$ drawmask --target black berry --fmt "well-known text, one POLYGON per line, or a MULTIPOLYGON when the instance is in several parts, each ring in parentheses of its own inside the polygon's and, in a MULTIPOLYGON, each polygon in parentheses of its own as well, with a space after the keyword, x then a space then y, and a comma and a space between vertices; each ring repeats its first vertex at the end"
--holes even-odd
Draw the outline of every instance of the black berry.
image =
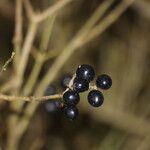
POLYGON ((64 104, 68 105, 69 106, 75 105, 79 102, 80 98, 78 93, 77 92, 72 90, 70 90, 66 91, 63 95, 63 100, 64 104))
POLYGON ((78 109, 76 107, 72 106, 70 107, 65 107, 64 110, 65 117, 69 119, 70 120, 75 120, 78 116, 78 109))
POLYGON ((58 101, 54 100, 50 100, 50 101, 45 102, 44 105, 47 112, 53 113, 58 112, 61 108, 61 102, 59 99, 58 101))
MULTIPOLYGON (((59 99, 58 101, 54 100, 49 100, 51 101, 47 101, 43 103, 44 108, 47 112, 54 113, 59 111, 61 107, 61 102, 59 99)), ((53 85, 49 85, 44 94, 46 96, 56 94, 56 87, 53 85)))
POLYGON ((99 86, 99 88, 107 90, 108 89, 112 86, 112 80, 108 75, 104 74, 100 75, 99 75, 96 80, 96 84, 98 88, 99 86))
POLYGON ((87 90, 88 90, 89 86, 89 83, 86 81, 88 80, 86 80, 75 78, 74 83, 73 87, 74 85, 74 90, 78 92, 83 92, 87 90))
POLYGON ((97 90, 93 90, 89 92, 88 97, 88 101, 92 106, 97 107, 101 106, 103 104, 104 98, 103 94, 99 91, 97 90))
POLYGON ((72 76, 68 74, 66 75, 64 75, 61 80, 61 86, 64 88, 62 89, 66 89, 68 87, 69 83, 72 78, 72 76))
POLYGON ((93 80, 95 75, 95 71, 94 71, 93 67, 87 64, 82 64, 84 65, 80 65, 77 70, 76 73, 77 78, 84 79, 82 80, 87 80, 89 82, 93 80))

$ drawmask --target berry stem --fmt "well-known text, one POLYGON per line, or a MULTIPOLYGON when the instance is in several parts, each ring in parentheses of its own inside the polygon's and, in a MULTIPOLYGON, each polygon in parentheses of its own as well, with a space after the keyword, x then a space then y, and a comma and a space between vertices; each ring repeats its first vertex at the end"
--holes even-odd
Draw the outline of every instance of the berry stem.
POLYGON ((31 96, 27 97, 15 96, 10 96, 2 94, 0 94, 0 100, 11 101, 26 101, 31 102, 35 101, 40 102, 45 101, 58 99, 62 98, 62 94, 58 94, 47 96, 37 97, 31 96))
POLYGON ((74 80, 76 76, 76 74, 73 74, 72 79, 70 81, 68 85, 68 89, 67 87, 66 90, 62 93, 64 93, 70 89, 73 90, 73 86, 74 80))
POLYGON ((74 80, 76 76, 76 75, 75 73, 72 77, 72 78, 69 83, 68 88, 72 88, 74 81, 74 80))
POLYGON ((95 85, 91 85, 90 83, 89 87, 89 91, 93 90, 97 90, 97 86, 95 85))

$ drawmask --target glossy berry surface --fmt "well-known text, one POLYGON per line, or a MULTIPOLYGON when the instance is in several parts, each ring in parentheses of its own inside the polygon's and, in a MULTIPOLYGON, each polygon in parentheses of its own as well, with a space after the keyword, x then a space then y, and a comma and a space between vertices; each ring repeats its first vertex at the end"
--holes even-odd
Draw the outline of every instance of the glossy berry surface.
POLYGON ((83 92, 89 89, 89 82, 86 81, 86 80, 75 78, 73 88, 74 86, 74 90, 78 92, 83 92))
POLYGON ((104 98, 103 94, 99 91, 97 90, 93 90, 89 92, 88 97, 88 101, 92 106, 97 107, 101 106, 103 104, 104 98))
POLYGON ((76 107, 72 106, 70 107, 65 107, 64 109, 64 113, 65 117, 69 119, 70 120, 75 120, 78 116, 78 109, 76 107))
POLYGON ((73 106, 77 104, 78 103, 80 99, 79 95, 76 91, 70 90, 68 91, 66 91, 63 95, 63 100, 64 104, 69 105, 67 106, 72 106, 73 104, 73 106))
POLYGON ((66 89, 67 88, 72 77, 71 75, 67 74, 63 76, 61 80, 61 86, 64 88, 62 89, 66 89))
POLYGON ((94 71, 93 67, 87 64, 83 64, 79 66, 76 72, 76 74, 77 78, 84 79, 82 80, 87 80, 89 82, 93 80, 95 75, 95 71, 94 71))
POLYGON ((96 80, 96 84, 98 88, 99 86, 99 88, 107 90, 108 89, 112 86, 112 81, 111 77, 105 74, 101 74, 103 75, 99 75, 96 80))

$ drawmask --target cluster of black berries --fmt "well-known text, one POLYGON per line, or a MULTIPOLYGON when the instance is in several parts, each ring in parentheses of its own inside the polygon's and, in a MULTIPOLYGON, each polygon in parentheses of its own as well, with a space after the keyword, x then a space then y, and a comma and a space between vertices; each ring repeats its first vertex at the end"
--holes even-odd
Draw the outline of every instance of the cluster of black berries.
POLYGON ((112 80, 111 79, 108 75, 104 74, 98 76, 96 80, 96 88, 90 88, 90 82, 94 79, 95 75, 95 71, 94 71, 93 67, 87 64, 82 64, 84 65, 81 65, 77 68, 75 76, 72 84, 70 88, 67 83, 71 82, 71 76, 65 76, 67 77, 63 79, 62 82, 63 87, 67 88, 63 95, 64 113, 67 118, 71 120, 75 120, 77 118, 78 114, 78 110, 76 107, 76 106, 79 102, 80 98, 79 93, 82 92, 89 90, 91 91, 88 94, 88 101, 92 106, 97 107, 101 106, 103 104, 104 98, 103 93, 96 89, 99 88, 106 90, 110 88, 112 84, 112 80))

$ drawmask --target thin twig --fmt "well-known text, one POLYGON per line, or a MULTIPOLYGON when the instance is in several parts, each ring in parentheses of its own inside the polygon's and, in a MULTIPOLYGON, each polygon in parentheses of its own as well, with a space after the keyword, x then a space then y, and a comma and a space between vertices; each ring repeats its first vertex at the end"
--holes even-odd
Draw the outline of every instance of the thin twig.
POLYGON ((36 97, 32 96, 28 97, 14 96, 10 96, 2 94, 0 94, 0 100, 11 101, 24 101, 31 102, 36 101, 41 102, 42 101, 53 100, 62 98, 62 94, 50 95, 50 96, 36 97))
POLYGON ((12 52, 11 57, 6 61, 1 70, 0 75, 4 70, 5 72, 8 66, 13 60, 15 56, 15 52, 12 52))

